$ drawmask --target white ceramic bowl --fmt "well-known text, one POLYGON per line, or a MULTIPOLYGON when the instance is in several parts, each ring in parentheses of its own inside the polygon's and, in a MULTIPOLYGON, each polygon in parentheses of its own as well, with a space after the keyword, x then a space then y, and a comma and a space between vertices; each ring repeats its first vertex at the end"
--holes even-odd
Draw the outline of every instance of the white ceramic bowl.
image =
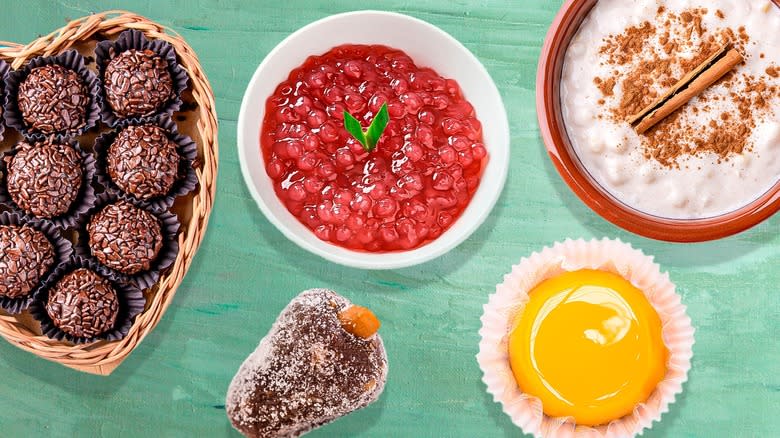
POLYGON ((373 11, 360 11, 330 16, 303 27, 285 39, 272 50, 258 67, 249 84, 244 96, 238 120, 238 152, 243 175, 250 192, 265 215, 286 237, 303 248, 326 259, 347 266, 368 269, 390 269, 410 266, 425 262, 446 253, 467 238, 484 222, 498 199, 506 179, 509 161, 509 133, 507 115, 497 88, 485 68, 471 52, 447 33, 429 23, 401 14, 373 11), (308 56, 324 53, 337 45, 348 44, 380 44, 403 50, 420 66, 433 68, 442 76, 455 79, 474 108, 483 126, 484 143, 489 155, 489 160, 483 174, 479 188, 462 216, 440 237, 421 247, 409 251, 378 253, 349 250, 320 240, 285 208, 274 192, 271 179, 267 174, 259 142, 266 101, 280 83, 288 77, 290 71, 304 62, 308 56))

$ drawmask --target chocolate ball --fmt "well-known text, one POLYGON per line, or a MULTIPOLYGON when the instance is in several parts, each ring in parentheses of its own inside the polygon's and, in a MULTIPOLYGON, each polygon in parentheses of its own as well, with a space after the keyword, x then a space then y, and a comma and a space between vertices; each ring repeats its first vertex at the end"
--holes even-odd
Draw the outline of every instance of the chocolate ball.
POLYGON ((53 218, 67 213, 77 198, 84 178, 81 155, 75 148, 67 144, 46 142, 33 144, 22 142, 17 145, 17 153, 6 158, 8 163, 7 190, 14 203, 27 213, 43 218, 53 218))
POLYGON ((168 133, 163 129, 154 125, 129 126, 120 132, 108 149, 106 161, 109 175, 115 184, 123 191, 143 200, 167 195, 177 179, 180 158, 177 152, 175 143, 168 138, 168 133))
POLYGON ((75 72, 59 65, 47 65, 41 67, 33 68, 25 79, 20 83, 17 99, 19 108, 27 125, 33 129, 45 134, 62 133, 73 133, 86 126, 86 116, 90 98, 86 87, 81 77, 75 72))
POLYGON ((119 303, 117 293, 109 281, 93 271, 85 268, 81 268, 63 276, 49 292, 49 296, 46 305, 46 310, 54 325, 69 335, 79 338, 93 338, 110 330, 114 327, 119 309, 119 303))
POLYGON ((14 226, 0 225, 0 297, 15 298, 26 296, 39 285, 44 276, 54 264, 54 249, 51 243, 43 233, 29 226, 14 226))
POLYGON ((156 259, 162 247, 162 232, 159 220, 152 214, 125 201, 119 201, 106 206, 91 219, 87 227, 89 238, 89 245, 92 255, 103 265, 120 272, 130 275, 149 270, 152 262, 156 259))
POLYGON ((166 60, 151 50, 138 50, 132 49, 121 53, 110 61, 104 72, 104 87, 107 100, 114 113, 123 117, 132 117, 147 116, 153 114, 173 97, 173 83, 166 60))

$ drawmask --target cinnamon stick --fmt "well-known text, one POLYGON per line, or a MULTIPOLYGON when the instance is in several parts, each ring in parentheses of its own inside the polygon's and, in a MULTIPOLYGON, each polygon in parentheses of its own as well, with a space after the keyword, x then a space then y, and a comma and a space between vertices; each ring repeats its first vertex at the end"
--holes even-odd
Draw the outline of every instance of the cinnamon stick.
POLYGON ((635 127, 637 133, 642 134, 681 107, 691 99, 699 94, 744 60, 742 56, 736 49, 731 48, 731 44, 726 44, 681 79, 665 93, 638 113, 629 117, 628 123, 635 127))

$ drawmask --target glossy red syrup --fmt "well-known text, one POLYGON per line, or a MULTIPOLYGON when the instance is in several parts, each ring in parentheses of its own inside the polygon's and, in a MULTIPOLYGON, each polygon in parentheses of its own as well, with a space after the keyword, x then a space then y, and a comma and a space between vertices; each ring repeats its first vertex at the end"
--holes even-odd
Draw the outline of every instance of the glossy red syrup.
POLYGON ((454 223, 469 203, 479 184, 483 166, 487 161, 486 150, 482 142, 482 129, 471 104, 464 99, 455 80, 443 78, 431 69, 418 67, 404 52, 383 46, 345 45, 333 49, 323 55, 309 57, 303 65, 295 69, 268 100, 261 135, 262 153, 276 193, 289 210, 320 239, 346 248, 374 252, 406 250, 421 246, 437 238, 454 223), (367 128, 384 102, 388 104, 390 121, 376 148, 369 154, 343 127, 343 111, 347 110, 367 128))

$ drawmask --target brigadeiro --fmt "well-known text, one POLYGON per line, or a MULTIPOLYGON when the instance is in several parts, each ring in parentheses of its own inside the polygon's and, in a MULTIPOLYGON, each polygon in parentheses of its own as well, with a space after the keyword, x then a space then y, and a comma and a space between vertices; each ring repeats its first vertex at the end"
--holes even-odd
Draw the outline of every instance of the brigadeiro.
POLYGON ((126 201, 121 201, 105 206, 101 211, 91 218, 87 227, 91 252, 100 263, 110 268, 126 274, 135 274, 149 269, 153 260, 157 257, 162 246, 163 238, 160 222, 154 215, 135 206, 126 201))
POLYGON ((122 33, 116 41, 104 41, 98 44, 95 51, 99 77, 103 85, 101 94, 103 120, 112 127, 119 125, 128 120, 136 123, 150 116, 161 114, 171 114, 179 109, 182 103, 180 94, 187 88, 188 75, 178 64, 175 51, 169 43, 159 40, 149 41, 141 31, 129 30, 122 33))
POLYGON ((95 272, 85 268, 80 268, 63 276, 50 291, 46 304, 46 310, 55 325, 69 335, 79 338, 94 338, 113 328, 119 311, 119 299, 116 291, 108 280, 95 272))
POLYGON ((10 73, 7 81, 6 122, 27 137, 32 137, 38 140, 54 135, 63 138, 77 136, 94 126, 100 115, 95 96, 99 93, 99 86, 96 75, 85 67, 84 60, 78 52, 70 50, 58 56, 33 58, 24 68, 10 73))
POLYGON ((42 218, 50 218, 66 213, 76 199, 83 180, 83 174, 80 155, 71 145, 50 142, 33 144, 24 141, 17 145, 17 153, 8 157, 8 174, 7 185, 10 196, 14 202, 26 212, 42 218))
POLYGON ((93 342, 99 340, 117 340, 125 337, 137 315, 144 310, 145 300, 140 290, 132 285, 121 283, 95 263, 77 257, 69 263, 58 268, 51 279, 30 308, 31 314, 40 322, 42 333, 53 339, 64 340, 79 344, 93 342))
POLYGON ((121 130, 108 149, 107 160, 107 170, 114 183, 123 191, 143 200, 167 195, 178 176, 179 156, 176 150, 176 145, 167 137, 167 133, 160 126, 150 125, 130 126, 121 130))
POLYGON ((33 297, 56 266, 66 261, 72 253, 71 244, 59 235, 57 228, 47 223, 34 221, 14 213, 5 212, 0 215, 0 307, 10 313, 18 313, 27 308, 33 297))
POLYGON ((159 278, 160 272, 172 264, 178 253, 178 242, 176 238, 179 226, 176 216, 167 212, 157 214, 123 199, 119 199, 109 193, 100 196, 95 206, 90 212, 90 218, 86 226, 86 233, 82 233, 79 249, 79 255, 93 258, 103 266, 111 270, 118 279, 134 283, 142 288, 151 287, 159 278))
POLYGON ((44 275, 52 266, 54 262, 54 248, 43 233, 28 226, 12 226, 0 225, 0 297, 16 298, 27 295, 37 286, 44 275))
POLYGON ((94 191, 91 184, 95 171, 94 157, 80 150, 77 143, 52 140, 37 142, 20 141, 3 159, 0 168, 5 180, 0 189, 0 201, 37 218, 52 219, 55 224, 64 228, 73 224, 78 216, 94 202, 94 191))
POLYGON ((110 189, 152 206, 155 211, 163 211, 172 205, 176 197, 188 193, 197 186, 197 180, 193 166, 193 161, 197 155, 197 146, 190 138, 178 134, 175 123, 167 118, 151 123, 127 126, 116 132, 110 132, 101 136, 96 140, 94 148, 97 154, 97 167, 101 183, 110 189))
POLYGON ((107 101, 115 114, 125 118, 152 115, 173 96, 173 84, 166 60, 150 50, 141 50, 130 49, 118 55, 109 62, 103 77, 104 90, 107 101))
POLYGON ((20 110, 26 123, 34 129, 47 134, 58 132, 75 132, 86 124, 86 108, 89 98, 87 89, 78 74, 59 65, 47 65, 32 69, 26 79, 20 83, 19 90, 17 97, 20 110))

